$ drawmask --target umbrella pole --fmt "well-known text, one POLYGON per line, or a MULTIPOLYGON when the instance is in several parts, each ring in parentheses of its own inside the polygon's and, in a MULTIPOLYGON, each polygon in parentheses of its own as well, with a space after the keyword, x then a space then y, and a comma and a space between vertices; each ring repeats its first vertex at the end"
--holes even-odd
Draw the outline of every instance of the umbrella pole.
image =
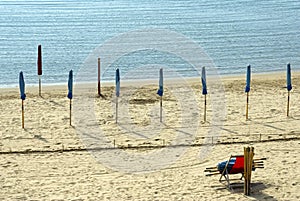
POLYGON ((72 99, 70 99, 70 122, 69 122, 71 127, 72 124, 71 122, 73 121, 71 121, 72 119, 72 99))
POLYGON ((160 96, 160 122, 162 122, 162 96, 160 96))
POLYGON ((41 76, 39 74, 39 96, 41 96, 41 76))
POLYGON ((117 124, 118 114, 118 97, 116 97, 116 122, 117 124))
POLYGON ((290 96, 290 91, 288 91, 288 95, 287 108, 287 116, 289 116, 289 110, 290 96))
POLYGON ((246 105, 246 120, 248 120, 248 112, 249 98, 249 92, 247 92, 247 96, 246 105))
POLYGON ((24 130, 24 100, 22 100, 22 127, 24 130))
POLYGON ((206 122, 206 104, 207 106, 206 93, 205 95, 204 99, 205 97, 204 102, 204 122, 206 122))

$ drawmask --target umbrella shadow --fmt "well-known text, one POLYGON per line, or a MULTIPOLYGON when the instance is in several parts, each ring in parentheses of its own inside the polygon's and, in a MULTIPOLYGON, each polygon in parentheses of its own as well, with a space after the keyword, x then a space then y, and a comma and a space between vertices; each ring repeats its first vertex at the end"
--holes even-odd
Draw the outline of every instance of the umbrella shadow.
POLYGON ((46 143, 48 143, 48 140, 40 135, 34 135, 34 138, 46 143))
POLYGON ((249 119, 247 121, 253 122, 253 123, 262 125, 269 128, 276 129, 274 130, 286 131, 286 130, 272 125, 265 123, 261 123, 261 122, 249 119))
POLYGON ((105 100, 107 100, 107 96, 103 95, 105 94, 100 93, 100 95, 97 95, 96 98, 101 98, 105 100))
POLYGON ((195 135, 188 132, 181 130, 175 127, 172 127, 166 124, 167 123, 161 123, 168 129, 170 129, 175 131, 178 132, 182 133, 189 136, 192 136, 195 135))

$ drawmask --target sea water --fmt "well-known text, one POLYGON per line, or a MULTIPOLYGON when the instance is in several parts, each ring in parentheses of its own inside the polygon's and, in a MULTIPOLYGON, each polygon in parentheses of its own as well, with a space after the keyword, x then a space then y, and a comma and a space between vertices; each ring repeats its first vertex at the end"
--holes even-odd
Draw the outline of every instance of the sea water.
MULTIPOLYGON (((288 62, 290 62, 293 70, 300 70, 300 0, 294 0, 199 0, 154 0, 150 1, 132 0, 88 0, 84 1, 70 0, 38 0, 34 1, 20 0, 0 0, 0 87, 18 86, 18 75, 20 71, 24 72, 26 84, 37 84, 37 46, 42 44, 43 66, 42 82, 46 84, 67 83, 69 69, 73 69, 75 75, 81 69, 89 55, 108 41, 123 34, 137 30, 152 29, 162 29, 177 33, 198 44, 212 60, 217 70, 220 75, 245 74, 247 64, 251 64, 253 72, 262 73, 284 71, 288 62)), ((124 72, 134 66, 144 67, 155 66, 171 66, 185 77, 192 77, 199 76, 199 72, 195 72, 187 63, 175 55, 165 54, 154 49, 147 51, 143 50, 129 53, 130 57, 121 57, 112 65, 112 69, 118 67, 124 72)), ((113 80, 113 70, 102 73, 102 79, 108 81, 113 80)), ((154 78, 142 72, 131 79, 145 78, 154 78)), ((131 44, 144 42, 131 40, 131 44)), ((95 75, 97 72, 97 61, 95 61, 95 75)), ((179 44, 182 41, 174 41, 179 44)), ((127 44, 119 44, 123 46, 127 44)))

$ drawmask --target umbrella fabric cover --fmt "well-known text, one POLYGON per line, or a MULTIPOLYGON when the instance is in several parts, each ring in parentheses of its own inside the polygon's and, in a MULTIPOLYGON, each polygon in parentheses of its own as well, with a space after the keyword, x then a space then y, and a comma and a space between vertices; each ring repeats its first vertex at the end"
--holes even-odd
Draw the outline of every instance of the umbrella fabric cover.
POLYGON ((207 89, 206 78, 206 74, 205 67, 203 67, 202 70, 202 74, 201 78, 202 84, 202 94, 205 95, 207 94, 207 89))
POLYGON ((287 89, 289 92, 292 88, 291 77, 291 68, 290 64, 287 64, 287 89))
POLYGON ((251 66, 249 66, 251 65, 247 66, 247 76, 246 83, 245 92, 247 92, 247 94, 250 90, 251 75, 251 66))
POLYGON ((116 75, 115 80, 116 78, 115 82, 116 80, 116 96, 119 97, 120 93, 120 74, 119 69, 116 69, 116 75))
POLYGON ((70 99, 72 99, 73 95, 72 97, 73 83, 73 72, 71 69, 69 72, 68 87, 68 93, 67 97, 70 99))
POLYGON ((42 52, 41 45, 39 45, 38 48, 38 59, 37 63, 38 71, 38 75, 42 75, 42 52))
POLYGON ((24 100, 26 99, 25 89, 25 85, 24 78, 22 70, 19 75, 19 83, 20 93, 20 97, 23 101, 24 100))
POLYGON ((163 96, 163 69, 161 68, 159 72, 159 88, 157 92, 157 93, 159 96, 163 96))

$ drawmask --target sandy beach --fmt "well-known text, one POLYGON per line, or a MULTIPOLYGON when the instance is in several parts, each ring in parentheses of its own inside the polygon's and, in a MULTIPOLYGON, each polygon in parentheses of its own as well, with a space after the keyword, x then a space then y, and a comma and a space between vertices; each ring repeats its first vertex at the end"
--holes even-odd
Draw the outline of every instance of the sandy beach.
MULTIPOLYGON (((204 97, 201 93, 201 79, 189 79, 184 82, 166 81, 163 103, 163 123, 159 122, 159 97, 156 93, 158 87, 156 82, 133 82, 121 83, 121 96, 116 100, 114 93, 114 86, 108 83, 102 86, 102 97, 97 96, 97 86, 74 87, 74 94, 72 116, 72 126, 70 126, 69 101, 67 97, 67 86, 42 86, 42 97, 38 97, 38 87, 27 87, 25 104, 25 130, 21 126, 21 102, 18 88, 0 88, 0 200, 299 200, 300 172, 299 168, 300 136, 300 73, 292 73, 293 88, 291 92, 289 117, 287 117, 287 94, 285 72, 270 74, 253 74, 249 101, 249 120, 245 116, 246 101, 245 86, 245 76, 233 76, 223 77, 220 81, 221 85, 214 79, 208 79, 208 88, 206 121, 204 121, 204 97), (204 168, 215 166, 218 162, 226 160, 232 155, 242 154, 245 146, 254 146, 256 158, 265 157, 264 168, 255 170, 252 174, 252 187, 250 196, 243 196, 243 181, 234 181, 239 185, 231 190, 218 181, 220 176, 205 177, 204 168), (118 101, 118 124, 116 122, 115 102, 118 101)), ((238 179, 241 175, 232 175, 231 178, 238 179)))

